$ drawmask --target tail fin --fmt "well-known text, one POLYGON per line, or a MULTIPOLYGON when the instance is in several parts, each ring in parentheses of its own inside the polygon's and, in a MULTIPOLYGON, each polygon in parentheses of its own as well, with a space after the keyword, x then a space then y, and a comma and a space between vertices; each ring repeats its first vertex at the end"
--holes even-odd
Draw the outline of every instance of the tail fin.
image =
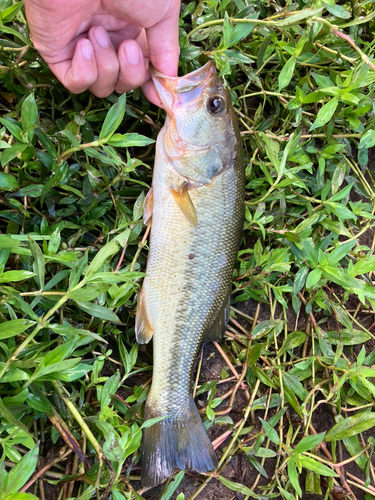
MULTIPOLYGON (((153 487, 163 482, 171 475, 175 468, 192 470, 203 473, 217 469, 218 463, 214 449, 209 439, 192 397, 186 407, 181 411, 143 430, 142 460, 141 483, 142 487, 153 487)), ((146 418, 152 418, 161 415, 155 415, 148 411, 146 406, 146 418)))

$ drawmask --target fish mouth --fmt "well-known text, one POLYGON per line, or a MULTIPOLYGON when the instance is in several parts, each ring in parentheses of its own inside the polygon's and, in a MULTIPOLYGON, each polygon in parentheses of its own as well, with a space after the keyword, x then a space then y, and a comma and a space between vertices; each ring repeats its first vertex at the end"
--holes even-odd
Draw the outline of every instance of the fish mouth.
POLYGON ((163 74, 150 65, 150 71, 153 82, 164 107, 169 115, 173 106, 180 105, 186 105, 190 103, 195 103, 202 98, 205 87, 216 78, 218 79, 215 65, 213 61, 210 61, 203 66, 185 76, 177 77, 171 77, 163 74))

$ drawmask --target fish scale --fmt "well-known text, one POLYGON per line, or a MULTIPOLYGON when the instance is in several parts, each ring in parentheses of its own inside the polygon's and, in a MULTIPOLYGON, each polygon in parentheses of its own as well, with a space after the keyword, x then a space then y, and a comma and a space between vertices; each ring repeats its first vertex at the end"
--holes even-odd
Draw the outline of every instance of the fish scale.
MULTIPOLYGON (((199 93, 194 89, 194 109, 185 92, 181 102, 172 94, 172 100, 164 130, 158 137, 152 187, 153 204, 149 255, 137 318, 136 334, 141 338, 145 324, 153 336, 154 363, 152 384, 146 403, 145 418, 165 417, 165 419, 144 430, 142 450, 142 486, 153 486, 165 480, 176 468, 190 468, 200 472, 207 472, 217 467, 217 459, 191 395, 193 366, 202 342, 213 338, 220 339, 226 326, 233 268, 236 258, 243 221, 244 203, 244 169, 241 143, 228 92, 224 91, 213 67, 211 63, 191 75, 202 73, 202 105, 214 93, 221 93, 228 109, 222 119, 213 119, 211 127, 205 122, 207 111, 195 98, 199 93), (181 134, 178 142, 188 148, 190 144, 204 147, 193 155, 182 152, 181 157, 176 159, 176 134, 181 134), (174 188, 181 189, 186 203, 191 204, 186 210, 177 203, 173 193, 174 188), (192 205, 196 215, 196 226, 188 214, 192 205), (216 152, 211 158, 206 154, 209 146, 216 152), (197 181, 191 178, 197 170, 197 181), (188 193, 182 191, 186 184, 188 193), (201 181, 207 177, 206 184, 201 181)), ((168 82, 176 83, 187 75, 178 79, 164 79, 168 82)))

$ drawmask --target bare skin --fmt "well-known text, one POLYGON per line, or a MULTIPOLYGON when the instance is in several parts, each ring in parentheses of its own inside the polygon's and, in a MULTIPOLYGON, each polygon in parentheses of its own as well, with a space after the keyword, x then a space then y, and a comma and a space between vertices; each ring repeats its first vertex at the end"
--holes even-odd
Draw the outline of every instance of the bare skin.
POLYGON ((34 45, 55 75, 67 89, 74 93, 79 93, 89 89, 97 97, 106 97, 114 91, 123 93, 141 86, 145 96, 152 102, 160 106, 160 101, 151 79, 148 68, 149 59, 157 70, 169 76, 176 76, 179 56, 178 34, 179 0, 25 0, 26 12, 32 40, 34 45))

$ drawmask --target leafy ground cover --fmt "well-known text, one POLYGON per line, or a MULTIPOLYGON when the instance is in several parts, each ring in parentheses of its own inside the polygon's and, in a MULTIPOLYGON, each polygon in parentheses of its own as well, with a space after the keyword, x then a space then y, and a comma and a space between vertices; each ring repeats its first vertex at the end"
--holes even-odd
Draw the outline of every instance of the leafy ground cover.
POLYGON ((213 58, 230 89, 242 131, 246 158, 247 190, 244 232, 234 276, 233 306, 224 342, 206 347, 200 358, 194 388, 196 399, 221 462, 218 472, 207 477, 177 471, 169 483, 151 491, 139 489, 139 464, 143 406, 152 377, 152 349, 137 346, 134 337, 134 316, 137 295, 145 269, 148 235, 142 223, 143 201, 151 181, 155 137, 163 123, 163 112, 148 104, 138 90, 128 95, 97 99, 88 93, 72 96, 55 80, 30 43, 21 3, 1 0, 0 121, 0 419, 0 500, 89 498, 138 499, 257 499, 279 498, 374 499, 375 359, 374 220, 375 68, 373 62, 375 20, 374 1, 312 2, 225 0, 183 3, 180 23, 181 75, 213 58))

